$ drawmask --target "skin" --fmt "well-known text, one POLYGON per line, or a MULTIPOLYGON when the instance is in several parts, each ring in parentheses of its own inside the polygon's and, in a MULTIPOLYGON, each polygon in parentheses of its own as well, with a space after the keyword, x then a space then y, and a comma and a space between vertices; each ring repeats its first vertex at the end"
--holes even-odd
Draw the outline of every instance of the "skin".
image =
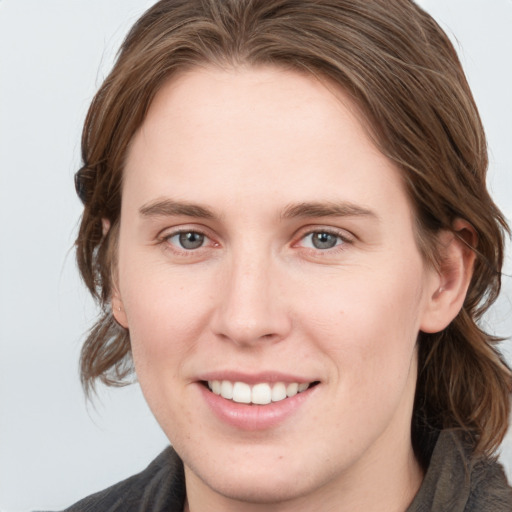
POLYGON ((382 511, 404 511, 419 488, 423 476, 411 450, 410 427, 417 371, 416 341, 419 330, 433 332, 443 329, 460 310, 471 272, 472 257, 451 233, 441 233, 444 263, 438 272, 425 262, 415 243, 413 213, 398 171, 371 143, 353 105, 341 91, 312 77, 272 67, 227 69, 207 67, 194 69, 169 80, 156 95, 145 121, 133 139, 126 161, 118 252, 117 285, 112 301, 117 321, 129 329, 137 375, 148 404, 185 464, 188 502, 185 509, 194 511, 382 511), (319 383, 300 407, 273 428, 251 431, 236 428, 216 418, 205 401, 198 375, 231 370, 252 374, 261 371, 289 373, 319 383), (181 247, 177 229, 205 234, 203 245, 194 250, 181 247), (309 211, 291 207, 305 203, 324 206, 341 205, 349 212, 309 211), (335 245, 328 249, 314 247, 311 233, 329 233, 335 245), (211 217, 197 216, 201 209, 170 211, 169 201, 206 208, 211 217), (156 213, 155 202, 169 202, 156 213))

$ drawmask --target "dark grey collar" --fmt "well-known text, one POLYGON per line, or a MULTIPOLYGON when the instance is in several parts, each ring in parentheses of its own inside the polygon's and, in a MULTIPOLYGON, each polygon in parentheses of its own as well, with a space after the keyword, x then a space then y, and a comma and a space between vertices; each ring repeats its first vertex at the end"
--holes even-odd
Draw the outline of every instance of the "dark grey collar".
POLYGON ((440 434, 433 453, 426 475, 418 493, 406 512, 512 512, 512 488, 508 486, 502 467, 494 459, 484 457, 472 458, 468 450, 454 432, 445 431, 440 434))

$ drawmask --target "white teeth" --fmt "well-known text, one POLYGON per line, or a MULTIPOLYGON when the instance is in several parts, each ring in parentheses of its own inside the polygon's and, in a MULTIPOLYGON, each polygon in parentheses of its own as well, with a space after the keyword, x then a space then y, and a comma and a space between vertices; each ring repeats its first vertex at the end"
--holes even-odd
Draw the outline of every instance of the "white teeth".
POLYGON ((299 393, 304 391, 309 388, 309 383, 300 383, 298 386, 298 391, 299 393))
POLYGON ((229 381, 224 380, 221 383, 220 395, 224 398, 228 399, 232 399, 233 397, 233 384, 229 381))
POLYGON ((248 404, 265 405, 283 400, 305 391, 309 388, 310 383, 292 383, 286 384, 279 382, 274 384, 264 383, 260 383, 253 386, 243 382, 237 382, 213 380, 208 382, 209 389, 215 394, 238 403, 248 404))
POLYGON ((233 386, 232 395, 233 401, 240 403, 244 403, 248 404, 251 403, 251 388, 248 384, 241 382, 235 382, 233 386))
POLYGON ((275 402, 280 401, 286 398, 286 387, 284 383, 280 382, 275 384, 272 388, 272 392, 271 397, 272 401, 275 402))
MULTIPOLYGON (((211 388, 210 388, 215 394, 220 395, 221 393, 221 382, 217 380, 216 380, 212 382, 211 383, 211 388)), ((210 383, 209 384, 210 386, 210 383)))
POLYGON ((298 392, 298 383, 291 383, 287 385, 286 390, 287 397, 291 397, 295 396, 298 392))
POLYGON ((271 403, 272 399, 272 391, 270 385, 264 383, 253 386, 251 395, 251 399, 252 403, 260 405, 265 405, 271 403))

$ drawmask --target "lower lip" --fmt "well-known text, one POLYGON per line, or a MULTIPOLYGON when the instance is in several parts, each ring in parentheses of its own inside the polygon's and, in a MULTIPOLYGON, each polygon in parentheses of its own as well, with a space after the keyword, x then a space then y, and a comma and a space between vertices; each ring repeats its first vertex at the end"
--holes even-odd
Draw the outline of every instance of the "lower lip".
POLYGON ((265 405, 257 405, 241 404, 225 399, 220 396, 213 393, 202 384, 198 384, 205 400, 215 415, 222 421, 238 429, 249 431, 253 431, 269 429, 277 426, 285 421, 289 417, 295 414, 302 405, 308 400, 318 387, 317 385, 292 397, 265 405))

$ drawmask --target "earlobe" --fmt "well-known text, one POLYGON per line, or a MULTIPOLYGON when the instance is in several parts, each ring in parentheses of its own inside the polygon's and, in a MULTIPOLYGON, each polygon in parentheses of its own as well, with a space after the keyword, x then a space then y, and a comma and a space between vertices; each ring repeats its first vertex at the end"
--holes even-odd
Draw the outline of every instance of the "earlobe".
MULTIPOLYGON (((122 327, 128 329, 128 324, 126 314, 120 295, 116 285, 117 278, 114 270, 112 267, 111 277, 113 289, 112 291, 111 304, 112 314, 117 323, 122 327)), ((111 224, 110 220, 106 218, 102 218, 102 233, 104 238, 108 234, 111 228, 111 224)))
POLYGON ((119 293, 117 289, 114 289, 112 294, 111 305, 112 310, 112 314, 117 323, 122 327, 126 329, 128 328, 127 316, 119 293))
POLYGON ((105 237, 109 231, 110 229, 111 224, 109 220, 106 218, 102 218, 102 233, 103 237, 105 237))
POLYGON ((473 273, 473 269, 475 258, 475 249, 477 242, 477 236, 475 230, 468 222, 458 218, 453 224, 453 231, 442 231, 438 238, 438 245, 437 250, 439 263, 436 279, 432 279, 432 285, 420 327, 421 331, 429 333, 439 332, 448 326, 462 308, 473 273))

